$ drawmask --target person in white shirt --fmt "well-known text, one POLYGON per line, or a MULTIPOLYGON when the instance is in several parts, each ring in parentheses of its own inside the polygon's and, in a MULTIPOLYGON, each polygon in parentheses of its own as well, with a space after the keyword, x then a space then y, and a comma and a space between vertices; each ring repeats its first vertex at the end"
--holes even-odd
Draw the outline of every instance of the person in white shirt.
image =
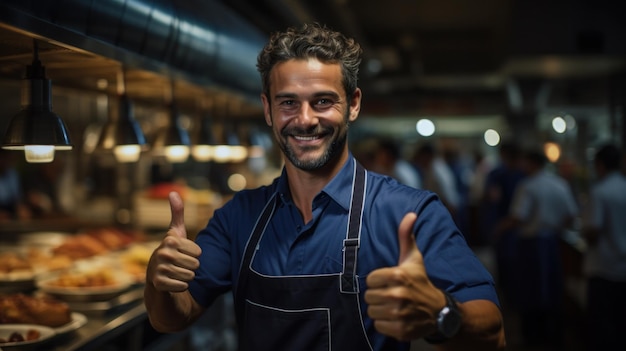
POLYGON ((548 346, 556 350, 561 349, 563 340, 562 327, 563 321, 562 300, 564 284, 559 251, 560 240, 562 231, 571 225, 578 212, 578 206, 568 183, 562 178, 546 168, 547 160, 543 152, 534 149, 525 151, 522 157, 522 166, 527 176, 516 188, 508 217, 498 230, 499 234, 516 227, 518 233, 515 243, 514 263, 512 280, 516 282, 514 299, 521 316, 522 336, 528 347, 548 346))
POLYGON ((626 277, 626 176, 619 171, 621 158, 619 149, 614 144, 608 144, 601 147, 597 152, 594 159, 594 167, 598 180, 591 190, 589 203, 585 210, 583 234, 588 244, 584 262, 584 271, 588 279, 587 298, 588 350, 626 350, 626 339, 622 334, 626 329, 626 277))

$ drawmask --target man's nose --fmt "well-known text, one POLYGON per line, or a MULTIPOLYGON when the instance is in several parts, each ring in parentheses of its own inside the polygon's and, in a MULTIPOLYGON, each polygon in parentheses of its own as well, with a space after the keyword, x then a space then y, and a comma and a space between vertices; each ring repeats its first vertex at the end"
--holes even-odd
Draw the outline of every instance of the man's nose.
POLYGON ((302 106, 298 114, 297 119, 297 123, 300 125, 310 125, 317 124, 318 122, 318 118, 315 109, 309 104, 302 104, 302 106))

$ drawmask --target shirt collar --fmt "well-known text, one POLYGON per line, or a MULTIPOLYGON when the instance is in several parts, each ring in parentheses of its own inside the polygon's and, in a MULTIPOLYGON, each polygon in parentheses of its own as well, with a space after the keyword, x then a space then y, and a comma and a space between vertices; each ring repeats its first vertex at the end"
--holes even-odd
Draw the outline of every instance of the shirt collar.
MULTIPOLYGON (((347 160, 337 175, 320 191, 328 196, 347 211, 350 209, 353 183, 353 177, 355 164, 355 160, 351 153, 347 160)), ((280 196, 278 197, 284 202, 291 201, 291 196, 288 184, 286 171, 284 167, 277 184, 277 191, 280 196)))

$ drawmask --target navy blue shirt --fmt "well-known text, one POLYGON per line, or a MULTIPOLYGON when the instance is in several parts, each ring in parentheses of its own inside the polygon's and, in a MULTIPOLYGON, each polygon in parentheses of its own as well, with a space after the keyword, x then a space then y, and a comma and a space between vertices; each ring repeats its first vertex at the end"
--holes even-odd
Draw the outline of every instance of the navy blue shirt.
MULTIPOLYGON (((351 196, 354 160, 351 156, 340 172, 313 200, 313 219, 305 224, 291 198, 285 170, 271 185, 239 192, 220 209, 216 210, 207 227, 198 234, 196 241, 202 249, 199 268, 188 289, 199 304, 207 307, 217 296, 236 287, 242 257, 249 237, 263 208, 273 193, 277 192, 279 198, 276 210, 259 244, 252 266, 258 273, 275 276, 321 274, 334 274, 342 271, 342 246, 347 230, 351 196)), ((406 212, 416 212, 418 216, 414 229, 417 246, 422 252, 427 273, 434 285, 449 292, 461 302, 476 299, 486 299, 498 304, 492 277, 467 245, 447 210, 434 193, 405 186, 391 178, 367 171, 366 190, 357 268, 362 299, 366 288, 365 279, 370 272, 378 268, 397 266, 399 255, 397 232, 400 223, 406 212)), ((373 327, 366 312, 367 305, 361 300, 365 327, 373 327)))

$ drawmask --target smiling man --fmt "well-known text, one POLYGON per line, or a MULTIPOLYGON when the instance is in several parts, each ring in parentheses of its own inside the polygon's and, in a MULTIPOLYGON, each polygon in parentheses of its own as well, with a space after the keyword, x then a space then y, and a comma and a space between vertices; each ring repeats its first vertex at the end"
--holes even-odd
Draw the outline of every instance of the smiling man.
POLYGON ((284 155, 285 165, 282 174, 271 185, 239 192, 218 211, 194 241, 188 240, 183 220, 183 204, 179 194, 171 193, 172 223, 162 243, 153 253, 147 272, 145 301, 151 323, 158 331, 169 332, 180 330, 193 323, 220 294, 230 291, 234 293, 240 350, 409 350, 411 340, 424 338, 442 350, 496 350, 504 348, 504 329, 492 278, 469 248, 450 215, 435 194, 402 185, 390 178, 365 170, 350 153, 347 142, 348 126, 358 118, 362 94, 356 84, 362 49, 355 41, 317 24, 274 34, 259 55, 257 64, 263 83, 262 99, 265 119, 284 155))

